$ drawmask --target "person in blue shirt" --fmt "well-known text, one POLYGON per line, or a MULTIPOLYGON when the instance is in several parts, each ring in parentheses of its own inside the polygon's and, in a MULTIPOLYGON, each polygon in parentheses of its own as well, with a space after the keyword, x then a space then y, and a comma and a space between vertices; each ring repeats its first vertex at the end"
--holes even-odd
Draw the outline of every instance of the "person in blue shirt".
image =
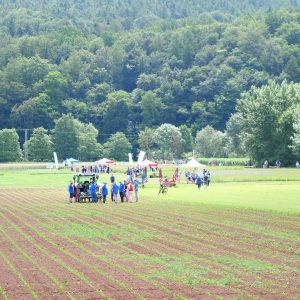
POLYGON ((201 189, 203 183, 202 178, 198 175, 197 174, 196 183, 198 187, 198 189, 201 189))
POLYGON ((97 193, 97 188, 95 182, 92 182, 90 186, 90 195, 91 193, 92 202, 95 203, 97 202, 97 196, 96 191, 97 193))
POLYGON ((74 189, 73 182, 71 181, 68 187, 69 197, 69 203, 72 203, 72 199, 74 198, 74 189))
POLYGON ((120 182, 119 187, 119 193, 121 200, 122 204, 124 202, 124 198, 125 186, 122 182, 120 182))
POLYGON ((134 189, 136 202, 138 202, 138 194, 139 182, 137 178, 134 183, 134 189))
POLYGON ((112 187, 113 195, 113 202, 116 203, 117 203, 117 198, 119 190, 119 187, 115 182, 112 187))
POLYGON ((108 183, 104 182, 102 188, 101 192, 102 191, 103 201, 104 205, 106 202, 106 198, 108 194, 108 189, 107 184, 108 183))

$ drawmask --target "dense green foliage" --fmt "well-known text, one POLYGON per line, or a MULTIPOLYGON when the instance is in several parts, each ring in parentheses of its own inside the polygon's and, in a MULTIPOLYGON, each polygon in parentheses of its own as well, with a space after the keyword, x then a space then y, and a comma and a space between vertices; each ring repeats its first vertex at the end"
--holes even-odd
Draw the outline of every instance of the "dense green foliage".
POLYGON ((28 154, 28 159, 31 161, 49 161, 52 159, 53 153, 53 144, 47 132, 48 131, 41 127, 35 129, 30 139, 25 143, 24 147, 26 150, 28 154))
POLYGON ((4 162, 17 161, 21 160, 22 156, 19 142, 19 138, 17 133, 15 129, 2 129, 4 130, 0 130, 0 162, 4 162))
POLYGON ((250 155, 257 163, 262 163, 265 158, 274 163, 279 158, 284 164, 294 163, 297 158, 293 156, 291 147, 292 141, 293 129, 293 125, 297 131, 297 123, 294 124, 294 117, 296 110, 300 104, 300 84, 289 84, 285 82, 279 85, 272 81, 268 85, 261 88, 252 88, 249 92, 244 94, 238 105, 238 110, 241 114, 242 118, 242 132, 247 150, 250 155))
POLYGON ((104 145, 104 155, 118 161, 127 161, 128 159, 128 153, 131 153, 132 149, 132 147, 130 143, 123 132, 117 132, 109 138, 107 142, 104 145))
POLYGON ((203 157, 224 157, 226 156, 225 149, 225 134, 219 131, 215 130, 210 126, 207 126, 197 133, 195 140, 195 149, 198 156, 203 157))
POLYGON ((295 110, 294 117, 294 121, 293 126, 294 132, 292 138, 291 136, 292 141, 291 150, 292 148, 293 154, 297 157, 299 157, 300 155, 300 108, 298 108, 295 110))
POLYGON ((80 137, 89 141, 90 145, 80 149, 79 137, 73 137, 77 128, 62 126, 59 132, 54 129, 53 142, 60 139, 66 143, 56 149, 62 157, 73 156, 91 159, 103 151, 99 143, 104 144, 114 133, 123 132, 133 147, 134 154, 140 149, 158 149, 148 137, 148 142, 141 137, 149 129, 155 130, 165 122, 178 127, 185 142, 182 150, 176 150, 176 156, 192 151, 193 142, 189 133, 195 138, 198 131, 209 125, 220 131, 228 130, 225 155, 241 156, 245 154, 245 147, 239 143, 238 124, 233 119, 226 128, 226 123, 235 112, 238 99, 253 86, 259 88, 267 84, 270 79, 280 82, 300 82, 300 10, 294 8, 300 4, 298 0, 239 1, 235 0, 199 1, 190 0, 150 1, 146 0, 116 1, 77 0, 69 1, 38 1, 28 0, 8 1, 0 1, 0 128, 33 128, 42 127, 49 130, 60 126, 57 121, 63 114, 72 116, 83 123, 91 122, 95 129, 90 137, 80 137), (85 155, 92 147, 95 151, 89 157, 85 155))

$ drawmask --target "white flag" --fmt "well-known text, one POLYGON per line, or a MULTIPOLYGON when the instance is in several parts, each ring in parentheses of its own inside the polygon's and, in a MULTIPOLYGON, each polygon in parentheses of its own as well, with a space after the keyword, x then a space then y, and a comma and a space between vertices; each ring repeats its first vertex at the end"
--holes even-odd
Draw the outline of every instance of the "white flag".
POLYGON ((140 151, 139 155, 138 156, 138 163, 141 163, 143 161, 145 154, 145 152, 144 151, 140 151))
POLYGON ((130 162, 132 165, 133 162, 132 153, 128 153, 129 160, 129 164, 130 162))
POLYGON ((53 152, 55 164, 56 165, 56 169, 58 169, 59 168, 58 161, 57 153, 55 152, 53 152))

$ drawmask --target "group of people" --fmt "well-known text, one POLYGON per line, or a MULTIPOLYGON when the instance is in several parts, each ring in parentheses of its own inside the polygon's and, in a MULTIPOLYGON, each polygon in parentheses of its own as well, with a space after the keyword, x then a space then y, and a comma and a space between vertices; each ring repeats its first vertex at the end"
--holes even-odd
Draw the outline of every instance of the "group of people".
MULTIPOLYGON (((263 168, 267 168, 271 167, 268 161, 269 160, 265 160, 263 163, 263 168)), ((276 160, 275 165, 276 168, 280 168, 281 167, 281 163, 280 160, 276 160)))
POLYGON ((186 182, 196 184, 199 190, 202 186, 208 187, 210 185, 211 177, 210 171, 204 169, 203 172, 195 172, 191 173, 187 171, 185 173, 186 182))
MULTIPOLYGON (((120 203, 127 202, 133 202, 133 193, 135 197, 135 202, 138 202, 139 198, 138 196, 139 184, 139 180, 137 179, 136 178, 132 184, 129 180, 120 181, 118 185, 116 182, 113 182, 111 186, 111 198, 112 202, 116 203, 119 202, 118 198, 120 198, 120 203)), ((104 193, 103 186, 102 188, 103 203, 106 203, 106 198, 107 194, 104 198, 104 194, 107 192, 104 193)), ((106 186, 105 182, 104 186, 106 186)))
POLYGON ((134 178, 141 178, 141 182, 144 186, 144 184, 147 180, 147 167, 142 167, 138 165, 139 166, 137 166, 133 168, 129 168, 129 166, 127 170, 125 173, 127 176, 127 181, 129 181, 132 183, 134 182, 134 178))
MULTIPOLYGON (((109 174, 112 172, 112 168, 108 165, 99 165, 95 164, 97 165, 83 166, 80 168, 77 166, 75 167, 75 172, 78 173, 86 174, 87 173, 94 174, 105 173, 109 174)), ((71 166, 71 171, 74 171, 74 168, 72 167, 71 166)))
MULTIPOLYGON (((139 198, 138 196, 139 186, 139 181, 140 180, 136 179, 132 182, 128 180, 120 181, 118 185, 116 182, 113 173, 110 178, 111 184, 110 193, 112 202, 117 203, 120 201, 121 203, 126 202, 133 202, 133 195, 134 193, 135 202, 138 202, 139 198)), ((103 185, 98 185, 96 181, 92 181, 86 184, 82 187, 78 184, 74 185, 73 181, 71 181, 68 187, 69 197, 69 203, 72 203, 74 198, 76 203, 78 199, 78 193, 82 188, 84 194, 91 198, 91 202, 94 203, 98 202, 99 195, 103 196, 102 197, 103 204, 107 204, 107 198, 109 194, 109 188, 107 182, 103 182, 103 185)))

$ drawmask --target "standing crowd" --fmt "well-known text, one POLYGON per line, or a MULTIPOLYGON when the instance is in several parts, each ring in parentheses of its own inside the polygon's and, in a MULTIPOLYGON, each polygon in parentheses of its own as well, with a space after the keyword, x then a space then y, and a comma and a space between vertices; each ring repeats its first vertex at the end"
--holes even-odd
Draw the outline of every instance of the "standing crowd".
MULTIPOLYGON (((113 173, 110 178, 111 186, 110 192, 111 196, 111 201, 115 203, 119 202, 118 200, 119 198, 121 203, 126 202, 133 202, 133 193, 135 197, 135 202, 138 202, 139 198, 138 199, 139 181, 136 177, 136 179, 131 181, 129 180, 120 181, 118 185, 116 182, 113 173)), ((108 194, 107 182, 106 184, 105 182, 102 188, 103 203, 106 203, 106 198, 108 194), (106 195, 104 199, 104 194, 106 195)))
POLYGON ((96 181, 94 176, 94 180, 83 182, 85 183, 78 183, 74 184, 72 180, 68 187, 69 197, 69 201, 71 204, 74 198, 76 203, 78 200, 79 202, 80 194, 83 195, 83 198, 89 198, 93 204, 99 201, 97 200, 102 198, 103 205, 107 203, 107 198, 110 193, 112 203, 125 202, 133 202, 133 194, 135 202, 138 202, 139 198, 138 194, 140 181, 137 178, 132 181, 128 180, 120 181, 118 185, 116 182, 115 177, 113 174, 110 177, 110 183, 111 185, 109 189, 107 182, 103 182, 100 186, 96 181))
POLYGON ((187 171, 185 173, 186 182, 189 183, 196 184, 199 190, 202 187, 207 187, 210 185, 211 177, 210 171, 204 169, 202 173, 201 171, 197 173, 195 172, 191 173, 187 171))

